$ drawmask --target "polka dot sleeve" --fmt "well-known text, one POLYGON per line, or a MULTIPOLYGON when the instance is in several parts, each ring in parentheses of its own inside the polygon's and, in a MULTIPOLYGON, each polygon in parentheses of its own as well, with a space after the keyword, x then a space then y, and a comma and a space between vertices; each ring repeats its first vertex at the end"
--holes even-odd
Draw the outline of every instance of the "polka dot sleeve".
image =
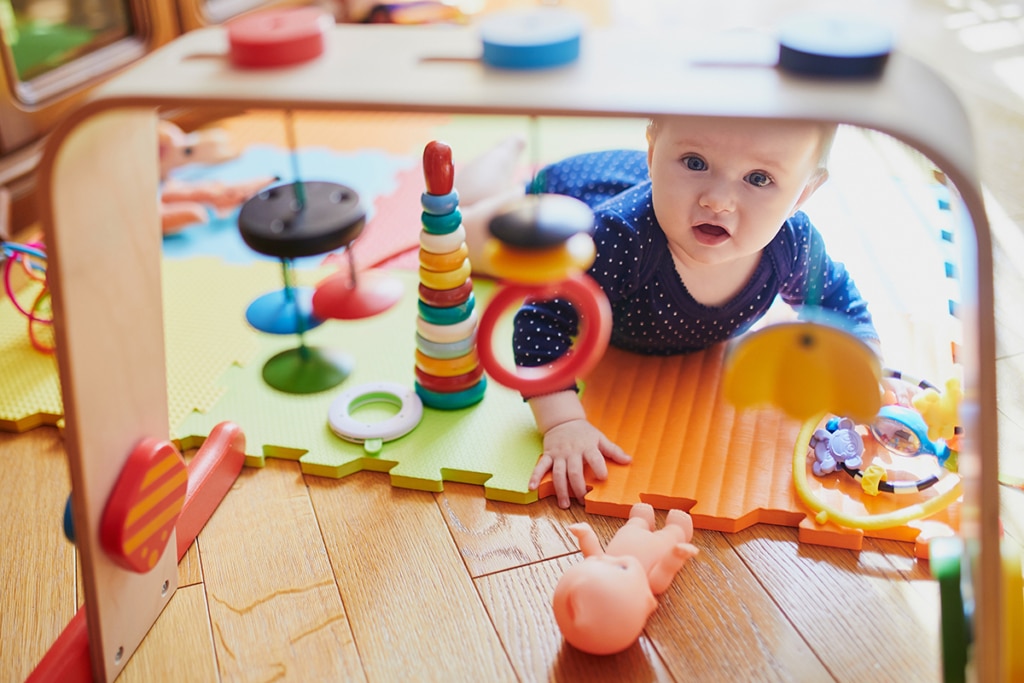
POLYGON ((774 242, 787 245, 787 253, 780 260, 788 262, 788 276, 783 279, 780 294, 783 301, 806 312, 809 306, 816 306, 826 311, 837 313, 841 319, 849 323, 849 331, 863 339, 878 339, 867 304, 843 263, 832 260, 827 252, 823 237, 802 212, 798 213, 784 225, 780 237, 785 238, 774 242))

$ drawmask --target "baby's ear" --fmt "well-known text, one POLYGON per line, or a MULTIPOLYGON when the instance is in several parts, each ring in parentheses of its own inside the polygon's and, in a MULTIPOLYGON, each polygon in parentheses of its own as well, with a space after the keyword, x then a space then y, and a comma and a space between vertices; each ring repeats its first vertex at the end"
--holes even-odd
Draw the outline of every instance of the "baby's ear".
POLYGON ((813 195, 816 190, 828 180, 829 174, 828 170, 824 167, 820 167, 812 173, 796 203, 793 210, 794 213, 799 210, 806 201, 813 195))

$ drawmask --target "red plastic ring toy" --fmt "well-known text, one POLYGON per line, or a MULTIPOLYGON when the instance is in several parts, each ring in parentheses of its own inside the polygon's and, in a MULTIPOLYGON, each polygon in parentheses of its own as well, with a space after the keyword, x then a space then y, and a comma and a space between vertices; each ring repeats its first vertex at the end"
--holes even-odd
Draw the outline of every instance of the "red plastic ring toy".
POLYGON ((414 368, 416 379, 425 389, 439 393, 452 393, 468 389, 480 381, 484 371, 483 365, 478 365, 472 370, 460 375, 445 377, 432 375, 424 371, 419 367, 414 368))
POLYGON ((477 349, 481 364, 493 379, 503 385, 518 391, 525 397, 537 396, 562 390, 593 368, 606 350, 611 333, 611 307, 604 293, 592 278, 584 274, 579 274, 559 282, 542 285, 506 284, 493 297, 480 320, 477 349), (506 309, 527 299, 548 299, 562 298, 572 304, 579 317, 579 331, 574 344, 562 357, 547 365, 534 367, 520 367, 510 370, 501 364, 494 353, 492 339, 496 325, 506 309))
POLYGON ((445 290, 440 290, 432 289, 420 283, 418 289, 419 299, 429 305, 441 308, 454 306, 465 303, 473 289, 473 284, 471 278, 467 278, 465 282, 457 287, 445 290))
POLYGON ((258 12, 235 19, 227 24, 230 60, 236 67, 251 68, 283 67, 308 61, 320 56, 324 52, 328 27, 334 23, 330 15, 317 7, 297 7, 274 9, 258 12))

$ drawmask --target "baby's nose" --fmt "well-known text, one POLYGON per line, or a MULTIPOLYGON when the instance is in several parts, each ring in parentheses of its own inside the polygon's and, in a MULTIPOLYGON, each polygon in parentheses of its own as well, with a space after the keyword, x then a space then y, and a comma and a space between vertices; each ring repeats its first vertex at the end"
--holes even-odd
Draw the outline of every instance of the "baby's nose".
POLYGON ((716 213, 733 210, 735 204, 733 195, 728 189, 719 185, 709 185, 700 192, 699 201, 700 205, 716 213))

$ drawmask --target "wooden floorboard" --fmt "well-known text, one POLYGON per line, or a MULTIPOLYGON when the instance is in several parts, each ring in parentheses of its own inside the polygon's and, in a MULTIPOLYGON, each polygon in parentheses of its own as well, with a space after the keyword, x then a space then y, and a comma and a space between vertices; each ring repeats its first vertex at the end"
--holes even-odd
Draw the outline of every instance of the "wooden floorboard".
POLYGON ((358 680, 363 670, 314 509, 298 463, 270 459, 264 469, 246 469, 201 534, 198 542, 220 675, 227 680, 262 681, 279 679, 302 680, 358 680))
POLYGON ((384 474, 365 472, 338 480, 306 478, 336 579, 338 589, 344 600, 366 678, 371 681, 408 680, 410 676, 423 681, 479 680, 496 681, 515 680, 514 670, 491 623, 432 493, 393 488, 384 474))

